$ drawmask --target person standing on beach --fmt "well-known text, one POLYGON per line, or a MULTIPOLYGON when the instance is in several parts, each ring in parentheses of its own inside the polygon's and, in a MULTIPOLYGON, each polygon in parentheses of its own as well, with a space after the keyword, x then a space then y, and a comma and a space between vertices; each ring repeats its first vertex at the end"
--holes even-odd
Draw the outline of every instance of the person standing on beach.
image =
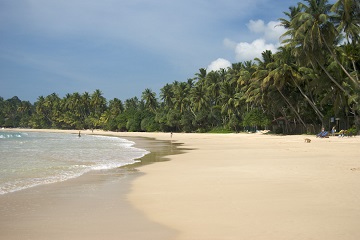
POLYGON ((332 132, 332 136, 335 136, 336 131, 336 127, 334 126, 333 125, 332 132))

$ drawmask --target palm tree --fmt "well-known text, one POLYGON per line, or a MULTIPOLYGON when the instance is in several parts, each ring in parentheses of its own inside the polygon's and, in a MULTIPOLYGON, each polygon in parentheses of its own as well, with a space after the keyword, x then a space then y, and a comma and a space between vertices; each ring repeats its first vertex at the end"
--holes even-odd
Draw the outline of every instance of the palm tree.
POLYGON ((354 72, 355 78, 359 84, 359 79, 356 65, 356 61, 359 61, 359 55, 355 54, 360 50, 355 50, 358 48, 357 45, 360 41, 360 5, 359 1, 351 0, 339 0, 332 6, 331 11, 335 13, 334 20, 336 28, 339 33, 345 33, 346 43, 344 47, 344 55, 351 61, 354 72))
POLYGON ((293 57, 291 54, 291 49, 288 47, 280 47, 279 50, 275 56, 275 63, 270 63, 269 67, 273 69, 269 74, 269 76, 273 77, 276 82, 283 80, 288 83, 291 81, 296 87, 304 98, 309 104, 313 109, 316 114, 321 121, 323 120, 324 116, 313 101, 309 98, 305 92, 303 91, 298 82, 304 79, 300 73, 293 57))
POLYGON ((105 112, 106 106, 106 99, 102 96, 102 92, 98 89, 96 89, 91 96, 91 101, 90 103, 92 108, 93 114, 94 116, 99 118, 101 115, 104 110, 105 112))
POLYGON ((339 0, 329 9, 336 14, 334 17, 335 27, 336 25, 338 33, 344 32, 346 39, 348 44, 354 44, 354 45, 360 41, 360 2, 357 0, 339 0))
POLYGON ((162 88, 160 90, 160 97, 162 101, 163 99, 164 104, 169 108, 173 107, 173 104, 172 99, 174 98, 173 85, 169 84, 167 84, 162 88))
POLYGON ((108 107, 110 111, 112 116, 114 117, 118 115, 124 111, 124 107, 122 101, 120 99, 116 98, 113 98, 115 99, 109 101, 109 107, 108 107))
POLYGON ((209 101, 206 90, 204 84, 198 82, 195 86, 195 87, 191 89, 190 96, 191 104, 195 111, 199 111, 205 109, 205 110, 207 109, 209 105, 209 101))
POLYGON ((89 93, 88 92, 84 92, 81 96, 81 103, 84 119, 86 119, 90 114, 90 107, 91 97, 89 93))
POLYGON ((295 39, 301 40, 302 50, 311 58, 314 63, 315 61, 328 76, 338 87, 344 91, 341 86, 328 72, 324 66, 324 63, 326 59, 325 51, 327 51, 349 78, 354 83, 360 88, 360 84, 348 72, 338 59, 334 51, 335 44, 339 35, 331 19, 330 15, 331 4, 328 4, 328 0, 305 0, 308 4, 308 5, 301 3, 298 4, 301 10, 291 21, 291 28, 296 29, 294 33, 295 39))
POLYGON ((29 114, 29 111, 31 111, 31 103, 27 101, 21 101, 20 105, 19 105, 17 110, 21 115, 25 114, 29 114))
POLYGON ((186 82, 182 82, 175 85, 174 86, 174 96, 172 100, 174 103, 174 107, 179 110, 180 113, 183 113, 185 109, 189 106, 189 94, 190 88, 189 90, 188 85, 186 82))
POLYGON ((134 98, 126 99, 125 102, 125 110, 137 110, 139 106, 140 102, 139 104, 139 99, 136 97, 132 97, 134 98))
POLYGON ((146 88, 142 94, 142 100, 145 101, 145 105, 151 112, 155 112, 157 108, 158 103, 157 101, 155 92, 148 88, 146 88))
POLYGON ((35 103, 35 108, 37 120, 36 127, 45 128, 46 128, 50 127, 51 119, 50 121, 49 111, 45 103, 45 99, 43 96, 39 96, 37 99, 37 101, 35 103))
POLYGON ((236 91, 235 87, 230 83, 232 82, 223 82, 225 83, 221 84, 220 94, 221 104, 221 112, 226 115, 226 120, 230 120, 231 116, 236 115, 237 111, 236 99, 235 98, 236 91))
POLYGON ((195 76, 195 80, 200 81, 204 81, 207 75, 207 70, 204 68, 200 68, 199 71, 199 73, 196 73, 195 76))
POLYGON ((280 77, 276 77, 276 72, 274 71, 275 67, 274 63, 275 61, 271 51, 267 50, 262 53, 262 55, 263 61, 259 59, 255 59, 259 62, 257 71, 254 73, 254 77, 258 78, 262 82, 261 86, 266 89, 270 90, 273 86, 275 88, 278 93, 279 93, 291 110, 296 116, 303 126, 306 128, 306 125, 302 119, 302 118, 296 109, 291 102, 285 95, 282 91, 286 83, 285 79, 280 77))
POLYGON ((208 94, 211 99, 211 101, 210 99, 212 105, 218 105, 220 98, 219 100, 220 94, 220 81, 221 83, 219 72, 217 72, 211 71, 211 72, 207 74, 205 81, 205 85, 208 92, 208 94))

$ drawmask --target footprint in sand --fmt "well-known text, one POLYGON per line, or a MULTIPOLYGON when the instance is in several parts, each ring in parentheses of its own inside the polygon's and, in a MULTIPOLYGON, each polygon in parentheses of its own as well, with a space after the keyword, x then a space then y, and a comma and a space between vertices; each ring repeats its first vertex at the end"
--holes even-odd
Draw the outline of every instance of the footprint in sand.
POLYGON ((354 171, 360 171, 360 167, 356 167, 358 168, 352 168, 349 170, 354 171))

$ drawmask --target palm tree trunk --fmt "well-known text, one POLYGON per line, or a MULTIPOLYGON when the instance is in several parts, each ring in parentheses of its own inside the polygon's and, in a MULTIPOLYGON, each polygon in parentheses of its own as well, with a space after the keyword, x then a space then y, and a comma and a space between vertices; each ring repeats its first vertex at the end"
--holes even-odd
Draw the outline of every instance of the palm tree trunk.
POLYGON ((330 48, 325 40, 323 35, 321 33, 321 37, 324 43, 331 55, 344 72, 355 85, 359 88, 360 86, 359 82, 354 79, 344 67, 337 58, 333 51, 330 48))
POLYGON ((194 116, 196 119, 197 116, 191 107, 189 107, 189 108, 191 112, 194 116))
POLYGON ((306 125, 299 114, 296 110, 292 105, 290 102, 284 95, 278 87, 277 88, 276 86, 277 90, 284 99, 293 112, 295 113, 299 120, 305 128, 306 130, 306 125))
POLYGON ((324 116, 316 106, 302 90, 293 77, 292 78, 292 79, 295 85, 299 90, 305 99, 310 105, 313 109, 321 121, 323 120, 324 116))
POLYGON ((351 96, 349 92, 342 87, 330 74, 326 69, 320 62, 319 60, 315 58, 315 59, 317 63, 325 73, 335 85, 349 97, 351 96))
POLYGON ((355 74, 355 76, 358 83, 359 81, 358 72, 357 71, 356 64, 354 60, 351 60, 355 74))

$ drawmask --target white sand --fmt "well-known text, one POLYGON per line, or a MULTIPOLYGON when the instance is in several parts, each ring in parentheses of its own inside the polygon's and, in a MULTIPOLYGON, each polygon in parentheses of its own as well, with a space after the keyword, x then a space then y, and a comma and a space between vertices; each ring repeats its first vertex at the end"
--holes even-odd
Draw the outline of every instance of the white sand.
MULTIPOLYGON (((183 148, 191 148, 185 154, 170 156, 171 161, 153 164, 140 169, 147 174, 135 180, 129 198, 137 208, 145 212, 150 219, 176 230, 180 233, 176 239, 216 239, 287 240, 291 239, 356 240, 360 239, 360 138, 342 138, 334 137, 323 139, 311 137, 312 143, 304 143, 304 136, 276 136, 256 134, 174 134, 172 140, 183 143, 183 148)), ((170 139, 168 134, 145 134, 161 139, 170 139)))
MULTIPOLYGON (((128 239, 225 240, 310 240, 360 240, 360 137, 344 138, 333 137, 322 139, 311 136, 312 143, 304 143, 305 136, 277 136, 258 134, 186 134, 174 133, 171 139, 169 133, 106 133, 126 137, 139 136, 171 141, 184 144, 180 147, 185 149, 183 154, 169 156, 170 161, 151 164, 140 168, 140 173, 145 173, 130 182, 130 192, 113 195, 117 191, 99 190, 105 200, 109 196, 120 197, 125 194, 132 205, 146 216, 146 231, 128 239), (160 231, 170 231, 162 235, 160 231), (155 232, 148 228, 155 227, 155 232)), ((130 227, 121 230, 124 236, 132 236, 136 221, 131 221, 130 227)), ((109 212, 109 220, 103 212, 100 217, 107 221, 113 222, 118 220, 109 212)), ((114 228, 107 228, 107 235, 116 238, 116 223, 114 228)), ((85 234, 77 233, 78 238, 65 239, 84 239, 90 234, 83 229, 85 234)), ((91 221, 96 227, 96 211, 91 211, 91 221)), ((77 191, 69 191, 71 196, 81 197, 77 191)), ((71 206, 67 200, 58 200, 65 203, 63 208, 71 206)), ((125 217, 130 217, 135 211, 130 211, 125 217)), ((143 229, 140 221, 136 229, 143 229)), ((94 134, 105 134, 101 131, 94 131, 94 134)), ((116 203, 113 208, 121 213, 121 207, 115 209, 116 203)), ((81 198, 80 203, 86 199, 86 195, 81 198)), ((97 239, 94 235, 89 239, 97 239)))

